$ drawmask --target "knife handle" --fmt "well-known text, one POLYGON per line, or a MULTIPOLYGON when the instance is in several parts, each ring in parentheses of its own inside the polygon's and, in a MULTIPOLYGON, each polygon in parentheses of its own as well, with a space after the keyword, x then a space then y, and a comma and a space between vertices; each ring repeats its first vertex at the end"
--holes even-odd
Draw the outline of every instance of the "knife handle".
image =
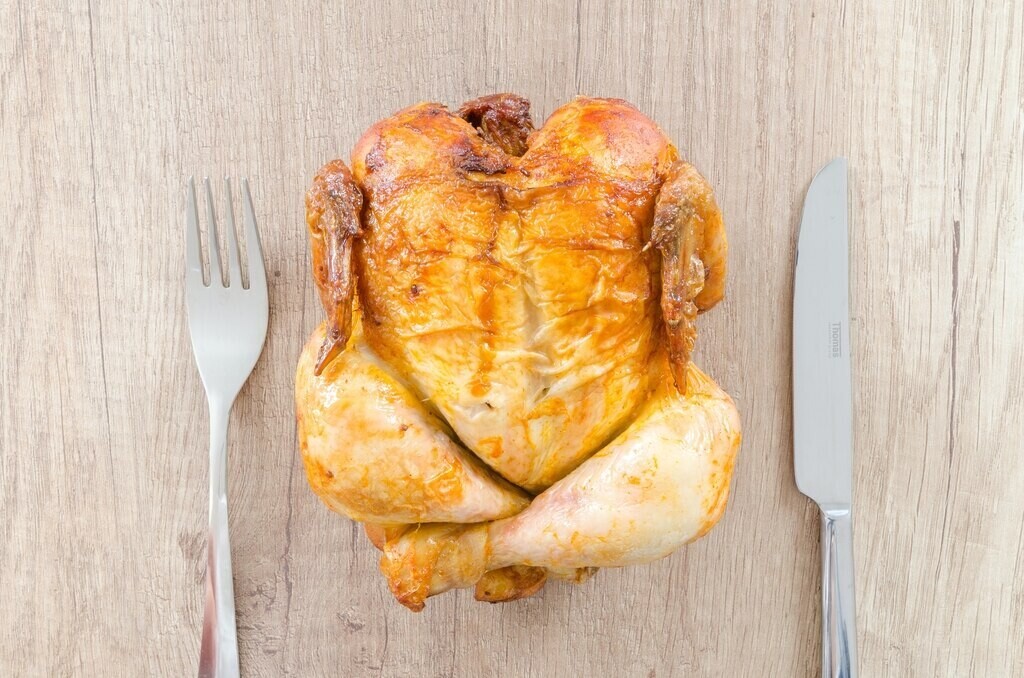
POLYGON ((845 507, 833 509, 822 508, 821 548, 822 560, 822 677, 827 678, 857 678, 856 626, 852 526, 852 509, 845 507))

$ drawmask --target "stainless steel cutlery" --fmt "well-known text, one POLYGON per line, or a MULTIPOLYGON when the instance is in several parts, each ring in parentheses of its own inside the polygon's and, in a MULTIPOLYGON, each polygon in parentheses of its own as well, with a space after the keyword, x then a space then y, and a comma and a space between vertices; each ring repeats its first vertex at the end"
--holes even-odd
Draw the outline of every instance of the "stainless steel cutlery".
POLYGON ((823 675, 832 678, 855 678, 857 669, 852 522, 852 413, 849 300, 849 254, 846 158, 837 158, 820 170, 812 182, 805 199, 797 249, 793 319, 793 357, 794 463, 797 488, 817 503, 821 511, 823 675))
POLYGON ((248 182, 243 178, 241 187, 246 260, 243 265, 235 225, 231 185, 227 178, 224 183, 226 261, 222 267, 215 205, 209 179, 205 180, 207 240, 206 257, 201 246, 201 229, 194 181, 190 179, 187 188, 186 221, 186 299, 192 347, 208 400, 210 421, 209 504, 209 524, 205 606, 198 674, 200 678, 235 678, 239 676, 238 654, 228 521, 226 484, 228 420, 233 402, 252 371, 263 349, 268 323, 268 294, 264 264, 248 182), (208 275, 204 275, 204 258, 208 263, 208 275))

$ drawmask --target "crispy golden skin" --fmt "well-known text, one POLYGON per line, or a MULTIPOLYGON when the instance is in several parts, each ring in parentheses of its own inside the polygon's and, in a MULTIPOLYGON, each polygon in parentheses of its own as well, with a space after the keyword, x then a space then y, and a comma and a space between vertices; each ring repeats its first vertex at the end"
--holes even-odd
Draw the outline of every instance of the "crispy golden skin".
MULTIPOLYGON (((354 147, 350 171, 338 160, 320 170, 307 196, 307 222, 312 240, 314 275, 328 318, 325 331, 312 339, 300 363, 297 382, 300 440, 311 485, 330 507, 375 525, 367 532, 384 553, 382 564, 397 597, 412 608, 448 585, 430 580, 448 577, 458 586, 477 585, 479 599, 510 600, 536 591, 548 575, 581 578, 601 563, 567 559, 533 563, 512 559, 498 567, 473 549, 486 542, 457 524, 496 520, 521 510, 529 500, 508 482, 538 496, 530 507, 541 506, 549 488, 630 429, 653 397, 688 408, 696 314, 715 305, 723 295, 727 247, 721 217, 709 186, 653 122, 622 100, 580 98, 560 108, 536 131, 525 98, 497 94, 468 102, 456 113, 431 102, 410 107, 372 126, 354 147), (417 439, 395 444, 395 405, 415 418, 417 439), (438 574, 438 563, 455 551, 480 555, 457 560, 463 570, 438 574), (675 401, 664 394, 663 380, 674 381, 675 401), (355 290, 362 320, 352 321, 355 290), (475 465, 474 457, 483 461, 497 476, 475 465), (463 475, 451 481, 453 463, 463 475)), ((683 455, 694 441, 684 436, 661 441, 683 455)), ((719 417, 716 430, 736 430, 728 445, 738 445, 738 423, 719 417)))

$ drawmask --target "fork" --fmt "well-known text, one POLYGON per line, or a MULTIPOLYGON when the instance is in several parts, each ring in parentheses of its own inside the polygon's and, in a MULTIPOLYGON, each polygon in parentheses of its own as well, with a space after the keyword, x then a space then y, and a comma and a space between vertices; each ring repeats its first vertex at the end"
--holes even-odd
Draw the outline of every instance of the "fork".
POLYGON ((248 182, 242 178, 248 286, 243 285, 242 265, 235 227, 230 180, 225 177, 226 209, 227 281, 222 268, 213 195, 208 177, 204 182, 207 201, 209 279, 205 279, 199 219, 194 179, 188 181, 186 213, 186 300, 192 347, 206 393, 210 417, 209 500, 209 524, 204 616, 198 672, 199 678, 238 678, 239 670, 226 490, 227 438, 230 410, 239 391, 251 373, 263 349, 268 323, 268 297, 265 271, 248 182))

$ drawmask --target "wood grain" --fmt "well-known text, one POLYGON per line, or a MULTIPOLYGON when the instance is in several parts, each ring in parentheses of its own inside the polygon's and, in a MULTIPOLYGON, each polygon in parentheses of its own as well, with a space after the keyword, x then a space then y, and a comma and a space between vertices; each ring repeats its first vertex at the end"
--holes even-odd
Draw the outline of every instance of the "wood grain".
POLYGON ((205 403, 189 347, 183 304, 182 187, 188 174, 251 176, 272 282, 270 334, 262 360, 235 406, 229 487, 242 664, 246 676, 811 676, 819 665, 817 514, 792 483, 789 359, 792 258, 801 199, 813 171, 834 155, 848 154, 853 170, 856 550, 862 676, 1024 676, 1024 201, 1024 7, 1018 2, 831 2, 689 3, 384 1, 359 3, 67 3, 0 3, 0 216, 0 447, 0 674, 16 676, 193 675, 198 657, 206 477, 205 403), (377 571, 375 553, 352 524, 328 512, 307 489, 297 454, 291 398, 293 367, 304 339, 321 317, 311 283, 300 200, 317 166, 348 151, 363 129, 391 111, 424 98, 452 103, 506 89, 531 97, 538 120, 578 92, 628 98, 657 120, 717 189, 733 245, 727 302, 703 319, 697 360, 735 396, 744 417, 745 437, 728 514, 706 539, 652 566, 602 572, 585 586, 552 585, 536 598, 499 606, 476 604, 466 591, 433 600, 416 616, 394 603, 377 571))

